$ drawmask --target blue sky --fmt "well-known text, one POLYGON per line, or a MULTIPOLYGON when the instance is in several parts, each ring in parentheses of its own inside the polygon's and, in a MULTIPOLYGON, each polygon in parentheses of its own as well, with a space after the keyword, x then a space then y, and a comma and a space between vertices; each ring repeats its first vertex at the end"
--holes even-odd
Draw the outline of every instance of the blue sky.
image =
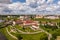
MULTIPOLYGON (((26 0, 12 0, 12 2, 26 2, 26 0)), ((56 3, 60 0, 54 0, 53 3, 56 3)), ((45 0, 47 1, 49 0, 45 0)))
POLYGON ((26 2, 26 0, 12 0, 12 2, 26 2))
POLYGON ((53 3, 56 3, 60 0, 54 0, 53 3))

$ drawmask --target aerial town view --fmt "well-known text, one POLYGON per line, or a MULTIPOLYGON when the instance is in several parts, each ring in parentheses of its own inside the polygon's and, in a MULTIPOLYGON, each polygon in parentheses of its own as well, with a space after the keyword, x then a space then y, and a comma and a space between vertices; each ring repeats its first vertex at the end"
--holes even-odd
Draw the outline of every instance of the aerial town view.
POLYGON ((14 15, 2 16, 0 14, 0 32, 1 32, 5 35, 7 39, 5 40, 60 40, 60 14, 59 16, 57 15, 17 15, 19 16, 16 15, 12 16, 14 15))
POLYGON ((0 40, 60 40, 60 0, 0 0, 0 40))

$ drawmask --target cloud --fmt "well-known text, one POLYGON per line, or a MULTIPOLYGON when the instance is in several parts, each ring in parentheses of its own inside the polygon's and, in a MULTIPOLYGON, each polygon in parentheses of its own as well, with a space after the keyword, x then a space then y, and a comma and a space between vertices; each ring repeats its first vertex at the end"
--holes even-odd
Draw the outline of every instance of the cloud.
POLYGON ((60 10, 58 9, 60 8, 59 1, 57 6, 57 4, 52 4, 48 5, 48 3, 50 3, 54 0, 47 0, 49 1, 41 0, 43 1, 39 0, 27 0, 27 2, 26 3, 22 3, 18 2, 10 4, 0 4, 0 15, 1 13, 4 14, 14 14, 12 13, 17 14, 55 14, 59 13, 60 10), (47 2, 47 3, 46 4, 46 2, 47 2), (1 6, 2 6, 2 7, 1 8, 1 6), (59 11, 58 12, 58 10, 59 10, 59 11))
POLYGON ((42 4, 45 3, 45 0, 38 0, 37 2, 38 4, 42 4))
POLYGON ((54 1, 52 0, 47 0, 47 3, 52 3, 54 1))
POLYGON ((58 1, 59 6, 60 5, 60 1, 58 1))
POLYGON ((11 3, 10 0, 0 0, 0 3, 11 3))
POLYGON ((48 6, 47 6, 46 10, 49 11, 53 11, 59 8, 60 6, 58 5, 53 4, 48 6))
POLYGON ((9 4, 8 7, 9 8, 13 10, 16 10, 20 8, 21 7, 23 7, 21 3, 20 5, 19 1, 18 3, 9 4))

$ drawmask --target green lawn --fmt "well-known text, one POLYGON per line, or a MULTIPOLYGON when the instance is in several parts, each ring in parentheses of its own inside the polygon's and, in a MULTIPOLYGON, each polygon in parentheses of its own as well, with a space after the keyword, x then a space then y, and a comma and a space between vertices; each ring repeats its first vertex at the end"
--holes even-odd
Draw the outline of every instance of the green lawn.
MULTIPOLYGON (((14 36, 21 35, 23 38, 23 40, 42 40, 40 39, 45 40, 46 37, 47 39, 47 35, 44 33, 32 34, 21 34, 15 33, 17 34, 12 33, 12 35, 16 35, 14 36)), ((6 31, 6 28, 2 28, 1 30, 0 28, 0 32, 1 32, 6 36, 8 40, 17 40, 13 38, 9 35, 8 34, 6 31)), ((7 28, 9 28, 8 26, 7 28)))
POLYGON ((47 36, 48 38, 47 34, 46 34, 42 32, 41 33, 33 34, 17 34, 11 33, 14 35, 18 36, 18 35, 22 37, 23 39, 24 40, 47 40, 47 36))
POLYGON ((25 34, 21 35, 23 38, 23 40, 42 40, 40 39, 46 40, 44 38, 46 37, 44 36, 48 36, 44 33, 38 33, 40 34, 28 35, 23 35, 25 34))
POLYGON ((60 22, 60 19, 49 19, 41 18, 37 18, 39 19, 35 19, 33 20, 41 21, 45 21, 50 22, 48 21, 56 22, 60 22))
POLYGON ((31 27, 25 27, 27 28, 23 29, 24 28, 18 25, 15 25, 14 27, 22 31, 27 32, 36 32, 38 30, 35 31, 30 28, 31 27))

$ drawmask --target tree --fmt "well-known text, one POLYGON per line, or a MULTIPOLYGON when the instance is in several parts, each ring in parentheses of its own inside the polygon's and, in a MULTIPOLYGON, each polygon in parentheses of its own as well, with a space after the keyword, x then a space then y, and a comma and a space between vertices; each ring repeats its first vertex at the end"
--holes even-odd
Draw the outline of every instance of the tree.
POLYGON ((56 23, 59 25, 60 28, 60 22, 56 23))
POLYGON ((20 36, 22 35, 19 35, 21 34, 17 35, 18 40, 22 40, 24 38, 20 36))
POLYGON ((48 35, 44 33, 42 33, 40 37, 40 40, 48 40, 48 35))
POLYGON ((58 29, 53 33, 52 34, 53 38, 56 39, 58 35, 59 37, 60 35, 60 29, 58 29))

